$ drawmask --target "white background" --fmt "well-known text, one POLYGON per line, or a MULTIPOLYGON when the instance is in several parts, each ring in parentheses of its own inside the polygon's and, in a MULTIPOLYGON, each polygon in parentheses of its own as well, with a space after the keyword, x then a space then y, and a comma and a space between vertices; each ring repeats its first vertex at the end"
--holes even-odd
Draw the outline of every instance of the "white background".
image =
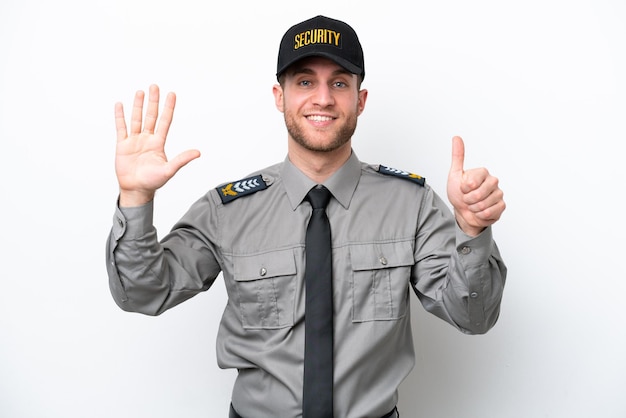
POLYGON ((320 13, 347 21, 358 31, 365 49, 368 102, 353 142, 360 159, 418 172, 444 196, 452 136, 458 134, 466 140, 466 167, 487 166, 500 180, 509 207, 493 232, 510 269, 501 316, 495 328, 485 336, 465 336, 413 304, 417 366, 400 391, 402 417, 457 418, 626 417, 626 275, 624 271, 624 168, 626 99, 626 3, 620 0, 432 1, 240 1, 218 2, 143 0, 3 0, 0 4, 0 186, 2 225, 0 232, 0 416, 8 418, 38 417, 225 417, 235 372, 216 368, 215 333, 226 300, 223 283, 157 318, 121 312, 110 297, 105 269, 104 248, 118 192, 113 166, 115 136, 112 107, 119 100, 129 109, 135 91, 156 83, 179 98, 167 148, 171 156, 187 148, 199 148, 204 155, 182 170, 157 196, 155 222, 162 235, 205 190, 284 159, 286 136, 281 114, 275 109, 271 95, 279 39, 289 26, 320 13))

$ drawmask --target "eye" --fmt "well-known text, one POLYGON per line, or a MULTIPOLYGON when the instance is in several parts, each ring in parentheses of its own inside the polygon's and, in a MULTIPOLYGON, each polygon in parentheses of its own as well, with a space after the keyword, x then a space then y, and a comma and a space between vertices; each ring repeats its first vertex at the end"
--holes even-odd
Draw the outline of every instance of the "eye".
POLYGON ((339 88, 343 88, 347 87, 347 84, 345 82, 341 81, 335 81, 333 84, 333 86, 339 88))
POLYGON ((312 84, 311 81, 307 80, 301 80, 298 84, 304 87, 307 87, 311 85, 312 84))

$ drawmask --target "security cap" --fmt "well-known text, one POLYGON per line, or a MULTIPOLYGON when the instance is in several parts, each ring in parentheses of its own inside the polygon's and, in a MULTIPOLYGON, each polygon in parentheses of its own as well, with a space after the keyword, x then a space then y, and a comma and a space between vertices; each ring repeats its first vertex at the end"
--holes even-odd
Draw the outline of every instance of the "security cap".
POLYGON ((277 79, 292 64, 305 57, 318 56, 330 59, 350 72, 365 77, 363 50, 356 33, 347 23, 320 15, 292 26, 284 35, 281 41, 278 57, 277 72, 277 79))

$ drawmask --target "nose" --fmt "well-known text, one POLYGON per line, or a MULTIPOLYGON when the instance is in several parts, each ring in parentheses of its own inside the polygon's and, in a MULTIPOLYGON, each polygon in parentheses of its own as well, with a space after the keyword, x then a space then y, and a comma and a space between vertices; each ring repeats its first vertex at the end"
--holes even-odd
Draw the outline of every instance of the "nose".
POLYGON ((316 89, 312 97, 313 104, 317 105, 323 108, 334 104, 334 98, 332 92, 331 86, 327 85, 328 84, 320 83, 316 89))

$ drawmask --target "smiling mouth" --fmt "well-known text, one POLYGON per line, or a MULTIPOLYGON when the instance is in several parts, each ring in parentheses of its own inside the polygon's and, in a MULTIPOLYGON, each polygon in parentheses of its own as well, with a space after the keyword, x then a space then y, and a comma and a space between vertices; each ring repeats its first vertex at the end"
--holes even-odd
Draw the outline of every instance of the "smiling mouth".
POLYGON ((311 115, 306 117, 308 120, 316 122, 323 122, 330 121, 334 120, 334 118, 329 116, 313 115, 311 115))

